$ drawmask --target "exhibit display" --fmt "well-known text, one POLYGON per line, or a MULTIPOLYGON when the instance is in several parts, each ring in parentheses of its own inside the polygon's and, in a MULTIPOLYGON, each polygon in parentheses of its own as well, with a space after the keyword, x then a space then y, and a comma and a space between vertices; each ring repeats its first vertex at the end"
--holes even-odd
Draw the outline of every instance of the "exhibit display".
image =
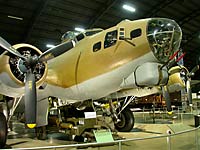
POLYGON ((169 139, 171 134, 178 135, 187 130, 198 133, 199 119, 199 67, 199 53, 192 49, 198 49, 196 38, 198 32, 195 24, 198 20, 199 9, 196 0, 190 3, 185 1, 180 4, 172 1, 148 2, 149 1, 135 3, 130 1, 130 5, 121 1, 111 0, 107 2, 99 1, 84 1, 76 2, 59 0, 59 2, 49 1, 43 1, 39 2, 31 1, 29 5, 25 3, 22 10, 22 2, 12 1, 0 3, 4 11, 0 13, 3 17, 0 29, 0 142, 0 148, 9 148, 10 140, 15 134, 24 138, 23 133, 14 127, 27 131, 27 137, 45 141, 51 139, 55 140, 53 133, 64 134, 68 141, 72 141, 80 143, 89 143, 93 142, 102 143, 109 142, 113 144, 117 141, 130 139, 125 133, 130 133, 145 123, 150 125, 146 128, 141 127, 140 131, 146 131, 148 127, 160 121, 163 130, 157 132, 169 139), (171 10, 171 5, 185 11, 184 18, 176 10, 172 16, 164 10, 171 10), (146 13, 137 13, 141 7, 146 7, 146 13), (13 11, 5 15, 8 9, 13 11), (147 7, 142 4, 148 4, 152 7, 147 7), (190 23, 194 17, 194 24, 190 23), (184 5, 188 10, 182 9, 184 5), (190 118, 184 118, 188 114, 190 118), (187 124, 183 120, 189 120, 187 124), (191 29, 192 35, 188 33, 191 29), (189 57, 191 52, 193 58, 189 57), (180 122, 183 126, 178 126, 180 122), (189 31, 188 26, 192 27, 189 31), (17 34, 18 30, 22 32, 17 34))

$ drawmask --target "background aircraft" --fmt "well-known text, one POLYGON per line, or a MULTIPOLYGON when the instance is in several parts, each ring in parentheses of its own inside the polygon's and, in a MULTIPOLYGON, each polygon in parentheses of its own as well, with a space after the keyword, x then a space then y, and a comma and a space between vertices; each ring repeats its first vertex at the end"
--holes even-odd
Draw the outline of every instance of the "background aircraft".
MULTIPOLYGON (((182 36, 181 29, 175 21, 163 18, 152 18, 148 19, 137 20, 133 21, 125 20, 115 26, 105 30, 89 30, 77 35, 73 34, 66 36, 61 44, 43 53, 34 46, 27 44, 19 44, 12 46, 2 38, 0 40, 0 46, 6 50, 0 57, 0 93, 12 97, 24 97, 25 101, 25 117, 27 126, 30 128, 43 126, 47 124, 48 102, 48 96, 56 97, 74 102, 83 101, 91 99, 94 100, 104 99, 109 100, 110 110, 117 129, 121 131, 129 131, 133 128, 134 122, 134 117, 131 111, 126 107, 129 102, 113 104, 113 100, 132 89, 138 91, 143 89, 143 92, 148 92, 149 89, 160 86, 165 90, 168 83, 169 75, 167 65, 179 48, 182 36)), ((3 147, 6 141, 7 129, 5 116, 0 112, 0 134, 0 146, 3 147)), ((139 96, 131 93, 123 96, 139 96)), ((170 107, 167 108, 170 112, 170 107)))

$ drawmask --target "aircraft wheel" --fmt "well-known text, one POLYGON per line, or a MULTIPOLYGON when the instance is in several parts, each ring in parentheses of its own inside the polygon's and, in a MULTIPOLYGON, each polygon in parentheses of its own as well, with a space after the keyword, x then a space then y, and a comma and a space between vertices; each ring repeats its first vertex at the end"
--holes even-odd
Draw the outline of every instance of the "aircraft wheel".
POLYGON ((121 122, 116 123, 115 126, 116 129, 121 132, 127 132, 131 131, 134 125, 134 116, 130 109, 129 108, 125 108, 127 109, 124 109, 121 113, 119 117, 120 121, 121 122))
POLYGON ((81 135, 78 136, 77 134, 74 138, 74 141, 79 142, 84 142, 84 137, 81 135))
POLYGON ((35 131, 36 129, 36 135, 37 139, 41 140, 45 140, 47 137, 46 130, 46 126, 42 126, 40 127, 36 127, 35 131))
POLYGON ((6 118, 3 113, 0 113, 0 148, 3 148, 5 146, 7 138, 7 131, 8 133, 7 128, 7 123, 6 118))

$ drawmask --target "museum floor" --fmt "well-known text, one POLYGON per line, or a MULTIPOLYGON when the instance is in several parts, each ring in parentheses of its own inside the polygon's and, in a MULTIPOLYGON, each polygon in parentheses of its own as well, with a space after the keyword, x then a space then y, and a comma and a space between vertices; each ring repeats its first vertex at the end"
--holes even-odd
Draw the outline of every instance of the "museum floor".
MULTIPOLYGON (((122 150, 130 150, 130 148, 136 150, 142 150, 140 149, 149 150, 166 150, 170 149, 175 150, 194 150, 200 148, 198 143, 200 143, 200 130, 196 130, 189 132, 176 135, 169 138, 165 137, 168 131, 171 131, 172 135, 184 131, 196 129, 194 127, 194 114, 181 114, 169 119, 164 117, 163 114, 158 115, 153 119, 149 114, 145 113, 135 113, 135 125, 132 131, 123 133, 119 131, 118 135, 123 139, 135 139, 132 141, 125 141, 121 142, 122 150), (154 136, 156 138, 150 138, 154 136), (146 138, 145 140, 142 138, 146 138)), ((9 132, 9 134, 7 142, 6 149, 25 149, 37 147, 48 146, 52 146, 73 144, 77 144, 77 142, 71 141, 68 140, 68 136, 64 133, 59 132, 53 132, 48 134, 48 140, 38 140, 33 136, 35 135, 34 130, 26 129, 22 123, 15 121, 13 124, 13 131, 9 132)), ((119 149, 118 147, 118 143, 114 144, 110 144, 101 146, 84 146, 80 147, 56 148, 57 149, 68 149, 73 150, 77 149, 110 150, 115 150, 119 149)))

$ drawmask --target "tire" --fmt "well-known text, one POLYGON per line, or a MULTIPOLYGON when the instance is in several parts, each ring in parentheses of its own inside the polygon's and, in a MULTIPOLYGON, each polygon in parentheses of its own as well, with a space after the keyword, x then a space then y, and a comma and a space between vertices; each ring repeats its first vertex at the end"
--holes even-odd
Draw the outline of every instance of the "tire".
POLYGON ((132 130, 134 125, 134 116, 130 109, 128 108, 127 108, 123 110, 120 115, 119 118, 121 121, 116 124, 115 123, 115 127, 118 131, 123 132, 128 132, 132 130))
POLYGON ((3 113, 0 113, 0 148, 2 148, 6 145, 7 135, 7 131, 8 133, 7 128, 7 122, 5 117, 3 113))
POLYGON ((79 142, 84 142, 84 137, 80 135, 78 136, 77 134, 74 139, 74 141, 79 142))

